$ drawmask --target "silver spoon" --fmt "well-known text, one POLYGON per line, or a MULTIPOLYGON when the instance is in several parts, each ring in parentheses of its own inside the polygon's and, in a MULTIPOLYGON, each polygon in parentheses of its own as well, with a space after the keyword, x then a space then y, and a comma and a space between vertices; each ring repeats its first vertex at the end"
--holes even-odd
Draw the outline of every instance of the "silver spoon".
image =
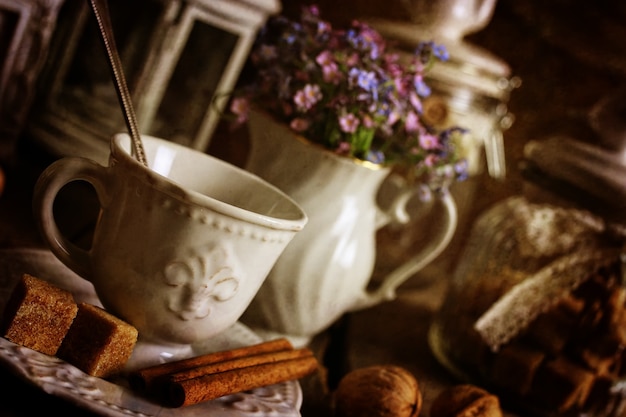
POLYGON ((133 105, 131 96, 127 85, 122 66, 120 57, 116 46, 109 12, 107 0, 89 0, 97 21, 99 29, 106 51, 111 71, 112 71, 116 89, 118 96, 124 115, 125 121, 131 137, 132 141, 133 152, 137 160, 147 167, 147 163, 133 105))

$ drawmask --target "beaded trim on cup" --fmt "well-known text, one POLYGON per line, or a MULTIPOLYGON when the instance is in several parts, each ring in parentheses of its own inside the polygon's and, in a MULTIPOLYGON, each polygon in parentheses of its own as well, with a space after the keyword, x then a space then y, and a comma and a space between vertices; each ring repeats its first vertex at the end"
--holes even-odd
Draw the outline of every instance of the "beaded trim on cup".
POLYGON ((265 229, 261 226, 239 223, 235 226, 232 221, 226 221, 227 216, 216 213, 209 213, 196 207, 185 206, 179 203, 174 199, 162 197, 159 202, 160 207, 174 211, 177 215, 185 216, 221 231, 246 237, 263 242, 281 244, 285 242, 285 233, 280 231, 272 232, 265 229))

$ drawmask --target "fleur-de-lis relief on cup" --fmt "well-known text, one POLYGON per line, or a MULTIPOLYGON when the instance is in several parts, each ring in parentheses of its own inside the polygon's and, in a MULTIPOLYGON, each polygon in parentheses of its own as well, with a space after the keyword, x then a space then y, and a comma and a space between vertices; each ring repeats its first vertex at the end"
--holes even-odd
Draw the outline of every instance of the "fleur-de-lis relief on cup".
POLYGON ((213 304, 227 301, 234 297, 240 287, 241 275, 236 271, 239 269, 232 253, 224 247, 219 246, 206 249, 206 254, 194 254, 186 258, 177 259, 170 262, 166 265, 163 273, 164 283, 169 289, 166 299, 167 308, 176 314, 184 321, 191 321, 197 319, 204 319, 210 315, 213 304))

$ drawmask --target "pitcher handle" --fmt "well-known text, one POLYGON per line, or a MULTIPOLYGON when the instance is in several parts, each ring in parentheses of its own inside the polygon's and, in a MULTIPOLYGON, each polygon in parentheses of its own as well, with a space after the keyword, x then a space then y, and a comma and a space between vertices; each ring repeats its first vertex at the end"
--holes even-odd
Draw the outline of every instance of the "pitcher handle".
POLYGON ((398 267, 385 277, 379 287, 373 291, 365 294, 365 296, 356 308, 358 309, 372 306, 384 301, 393 300, 396 296, 396 291, 399 286, 426 266, 442 253, 444 249, 448 246, 453 237, 457 227, 458 219, 458 214, 454 198, 448 190, 444 190, 438 198, 445 208, 445 225, 442 226, 433 240, 407 261, 398 267))
POLYGON ((68 239, 61 231, 58 226, 53 211, 55 199, 62 188, 71 182, 81 180, 90 183, 95 189, 101 204, 107 193, 104 184, 104 167, 91 160, 75 157, 67 157, 56 161, 46 168, 39 177, 34 188, 33 199, 33 205, 34 217, 44 241, 56 257, 69 268, 85 279, 90 280, 92 275, 92 270, 89 251, 81 248, 68 239))

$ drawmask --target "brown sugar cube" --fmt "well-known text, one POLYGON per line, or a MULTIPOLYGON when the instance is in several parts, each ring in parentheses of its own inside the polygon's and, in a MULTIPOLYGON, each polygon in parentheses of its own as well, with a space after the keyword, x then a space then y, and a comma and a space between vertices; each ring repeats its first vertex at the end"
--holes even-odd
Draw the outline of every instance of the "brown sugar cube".
POLYGON ((545 362, 538 370, 534 379, 530 393, 530 398, 535 401, 542 407, 562 413, 584 405, 592 389, 595 379, 594 374, 575 364, 562 357, 559 357, 553 360, 545 362))
POLYGON ((130 357, 137 340, 138 332, 136 328, 131 325, 100 308, 86 303, 79 303, 78 308, 78 313, 63 342, 57 354, 59 358, 63 359, 87 373, 97 377, 108 377, 120 372, 130 357))
POLYGON ((71 293, 43 280, 28 274, 23 274, 7 301, 2 320, 2 333, 5 338, 15 343, 49 355, 55 355, 68 331, 77 313, 78 308, 71 293))
POLYGON ((491 372, 491 379, 499 386, 511 392, 522 396, 526 395, 530 389, 532 381, 539 367, 545 358, 545 354, 534 348, 519 344, 510 344, 501 349, 496 356, 494 360, 491 372))

